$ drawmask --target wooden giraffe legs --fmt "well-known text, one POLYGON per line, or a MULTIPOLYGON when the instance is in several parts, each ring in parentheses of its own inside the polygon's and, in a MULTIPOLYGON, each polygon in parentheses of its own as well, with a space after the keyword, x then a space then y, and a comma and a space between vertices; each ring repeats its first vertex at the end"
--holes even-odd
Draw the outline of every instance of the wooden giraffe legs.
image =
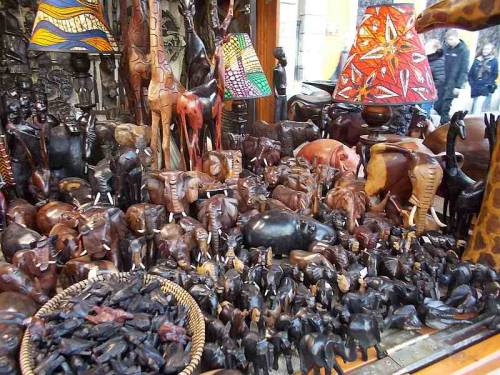
POLYGON ((152 152, 152 164, 153 168, 159 170, 161 166, 160 165, 158 155, 158 147, 159 125, 161 118, 161 114, 155 111, 152 111, 151 136, 151 140, 150 144, 152 152))
POLYGON ((162 130, 162 143, 163 159, 163 163, 166 169, 169 170, 171 169, 170 145, 170 128, 172 116, 172 106, 170 105, 163 108, 161 112, 162 130))

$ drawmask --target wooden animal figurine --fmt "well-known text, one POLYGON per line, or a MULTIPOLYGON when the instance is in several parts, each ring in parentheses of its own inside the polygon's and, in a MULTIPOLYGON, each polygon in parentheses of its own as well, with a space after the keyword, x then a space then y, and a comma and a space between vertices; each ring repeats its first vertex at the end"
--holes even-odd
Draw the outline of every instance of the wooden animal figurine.
MULTIPOLYGON (((455 151, 463 155, 463 163, 461 169, 465 174, 476 181, 481 179, 486 180, 488 172, 488 165, 490 157, 489 150, 489 144, 488 139, 484 137, 486 129, 484 120, 482 116, 468 115, 463 119, 467 133, 467 137, 463 140, 459 137, 456 138, 455 147, 455 151)), ((442 153, 446 152, 448 131, 452 124, 448 123, 440 126, 438 128, 426 135, 423 144, 436 155, 442 153)))
POLYGON ((43 237, 36 242, 33 249, 21 250, 16 252, 12 259, 12 264, 24 272, 32 279, 35 284, 40 286, 41 290, 48 295, 53 295, 55 291, 57 279, 57 275, 56 262, 54 257, 56 253, 55 244, 55 237, 43 237))
POLYGON ((218 194, 200 203, 198 214, 198 219, 208 231, 211 236, 211 241, 212 248, 215 254, 219 254, 221 247, 221 237, 222 231, 229 229, 235 225, 238 217, 238 203, 236 199, 227 197, 222 194, 218 194))
POLYGON ((425 9, 422 13, 418 15, 415 25, 416 31, 420 33, 443 27, 464 29, 470 31, 480 30, 491 26, 498 25, 500 21, 500 2, 497 0, 483 1, 485 0, 441 0, 425 9))
POLYGON ((87 279, 88 278, 99 274, 116 273, 118 272, 118 268, 111 261, 105 260, 91 260, 89 256, 82 256, 68 261, 62 268, 59 276, 59 280, 63 288, 66 288, 74 284, 87 279))
POLYGON ((146 180, 146 188, 149 194, 149 198, 152 203, 165 206, 166 210, 170 213, 169 221, 173 220, 173 216, 182 214, 184 217, 189 211, 189 205, 198 199, 200 183, 199 178, 193 176, 186 172, 178 171, 167 171, 165 172, 152 172, 146 180))
POLYGON ((187 68, 186 72, 188 82, 187 87, 190 89, 200 86, 208 82, 211 77, 211 66, 205 46, 203 42, 197 33, 194 24, 194 18, 196 10, 194 0, 181 0, 179 3, 179 11, 183 17, 186 35, 186 64, 187 68))
POLYGON ((222 109, 224 94, 224 76, 225 72, 224 67, 222 43, 233 15, 233 10, 234 0, 230 0, 229 10, 222 25, 219 24, 217 11, 211 17, 217 17, 217 20, 212 19, 212 24, 215 28, 216 36, 216 49, 214 55, 214 76, 210 81, 192 89, 181 96, 177 104, 177 110, 182 129, 182 133, 185 139, 189 156, 189 169, 194 170, 201 171, 202 167, 202 153, 204 152, 208 130, 211 134, 212 146, 216 151, 221 151, 221 131, 222 109), (219 33, 223 37, 219 40, 219 33))
POLYGON ((162 165, 167 169, 171 169, 171 146, 170 127, 173 121, 176 105, 179 95, 183 93, 184 89, 177 79, 174 77, 172 69, 167 60, 167 56, 164 48, 163 41, 161 23, 162 25, 160 6, 160 0, 149 0, 150 16, 149 20, 150 26, 149 32, 150 38, 151 78, 148 90, 148 99, 152 118, 151 127, 151 148, 153 155, 153 168, 160 170, 162 165), (163 155, 161 164, 159 157, 159 147, 160 143, 159 138, 161 132, 161 147, 163 155))
POLYGON ((256 137, 265 137, 279 141, 282 147, 282 155, 287 156, 293 156, 293 152, 295 148, 306 142, 317 140, 321 136, 319 128, 312 121, 304 122, 282 121, 275 124, 269 124, 264 121, 258 121, 248 128, 248 133, 256 137))
POLYGON ((51 171, 50 171, 46 139, 46 126, 45 124, 41 126, 39 138, 41 160, 39 165, 35 160, 33 155, 30 149, 17 130, 13 131, 14 136, 19 144, 23 148, 28 162, 31 169, 31 174, 28 183, 28 189, 34 199, 40 202, 44 202, 49 198, 50 190, 50 181, 51 171))
POLYGON ((92 189, 90 183, 87 181, 79 178, 73 177, 69 177, 63 179, 59 181, 58 187, 59 187, 60 198, 63 202, 75 205, 76 207, 80 207, 89 203, 93 201, 92 196, 92 189))
POLYGON ((366 211, 369 202, 367 194, 362 190, 356 189, 355 186, 337 186, 328 192, 326 196, 326 202, 329 208, 343 210, 347 216, 347 230, 352 234, 356 225, 366 211))
POLYGON ((356 146, 359 141, 360 136, 369 133, 366 129, 361 126, 365 123, 361 116, 361 108, 358 106, 342 103, 332 103, 332 104, 324 108, 322 112, 322 125, 323 137, 337 140, 350 147, 356 146))
POLYGON ((70 227, 74 227, 77 225, 77 221, 75 221, 75 207, 70 204, 58 201, 53 201, 46 204, 39 209, 36 215, 36 219, 37 227, 42 234, 47 235, 49 234, 54 225, 61 222, 69 224, 70 227))
POLYGON ((467 112, 458 111, 451 117, 447 138, 446 159, 446 163, 443 180, 444 184, 444 205, 443 207, 445 218, 449 218, 446 222, 452 231, 455 227, 456 215, 456 202, 458 197, 461 192, 475 184, 475 181, 469 177, 460 169, 455 152, 455 141, 458 136, 462 139, 466 139, 466 128, 463 120, 467 112), (449 216, 446 214, 449 208, 449 216))
MULTIPOLYGON (((456 217, 455 236, 462 238, 466 238, 468 235, 471 222, 473 217, 479 214, 484 194, 486 182, 481 180, 464 189, 457 198, 456 203, 456 217)), ((486 127, 485 132, 485 136, 488 140, 490 152, 490 157, 493 153, 496 141, 496 131, 497 123, 500 119, 492 114, 488 117, 486 113, 484 116, 484 120, 486 127)))
POLYGON ((303 157, 313 164, 315 160, 319 164, 326 164, 338 169, 342 172, 347 171, 356 171, 357 166, 359 163, 359 157, 354 150, 335 140, 329 139, 321 139, 306 144, 298 151, 297 156, 303 157))
POLYGON ((147 110, 146 100, 143 93, 147 83, 151 78, 151 61, 148 53, 149 49, 147 5, 147 0, 132 0, 132 12, 130 21, 127 25, 123 46, 124 48, 120 68, 122 79, 129 78, 125 80, 129 87, 127 91, 128 101, 129 108, 134 111, 135 120, 136 124, 143 125, 147 123, 147 110))
MULTIPOLYGON (((371 147, 371 152, 376 154, 379 150, 400 153, 410 160, 410 164, 407 172, 411 180, 412 190, 409 201, 413 206, 410 216, 410 225, 412 225, 416 214, 417 235, 423 233, 425 229, 427 211, 430 211, 437 224, 444 227, 446 225, 441 223, 432 205, 433 200, 437 190, 443 178, 443 170, 438 161, 435 157, 423 152, 414 152, 395 144, 378 144, 371 147)), ((365 190, 370 196, 372 191, 367 182, 365 190)), ((369 176, 376 169, 371 170, 373 167, 369 167, 369 176)), ((381 173, 380 170, 375 173, 381 173)))
POLYGON ((281 146, 280 142, 264 137, 254 137, 250 135, 238 135, 230 133, 228 135, 228 144, 226 148, 233 150, 241 150, 243 157, 243 164, 246 168, 251 170, 256 174, 261 174, 265 167, 279 164, 281 156, 281 146))
POLYGON ((47 302, 49 298, 45 292, 39 286, 35 284, 27 274, 12 264, 5 262, 0 262, 0 291, 8 291, 17 292, 29 296, 36 302, 41 305, 47 302))
POLYGON ((6 214, 7 220, 7 224, 14 222, 24 226, 30 229, 36 229, 35 217, 37 211, 36 207, 31 204, 23 199, 14 199, 9 202, 6 214))
POLYGON ((295 190, 283 185, 279 185, 272 191, 272 198, 276 199, 285 204, 289 208, 293 211, 299 211, 303 212, 309 208, 311 205, 312 194, 304 192, 295 190))
POLYGON ((1 243, 2 250, 3 256, 6 261, 11 262, 14 255, 17 251, 30 249, 33 243, 34 244, 42 237, 39 233, 33 230, 27 228, 22 225, 15 222, 11 222, 4 231, 2 236, 1 243))
POLYGON ((335 230, 308 216, 302 216, 290 211, 286 211, 282 209, 275 209, 254 216, 247 222, 243 225, 242 230, 245 245, 249 247, 260 247, 258 246, 273 247, 273 252, 277 255, 287 255, 291 250, 298 249, 304 250, 308 249, 309 245, 315 241, 324 241, 333 244, 337 238, 335 230))
POLYGON ((69 226, 65 223, 59 223, 54 225, 49 233, 49 237, 56 238, 55 247, 57 255, 57 261, 63 264, 71 259, 76 258, 82 256, 82 252, 80 246, 80 236, 77 230, 69 226))
POLYGON ((202 168, 203 172, 221 182, 231 179, 237 179, 242 171, 242 158, 241 151, 237 150, 223 150, 221 151, 208 151, 203 157, 203 166, 202 168))

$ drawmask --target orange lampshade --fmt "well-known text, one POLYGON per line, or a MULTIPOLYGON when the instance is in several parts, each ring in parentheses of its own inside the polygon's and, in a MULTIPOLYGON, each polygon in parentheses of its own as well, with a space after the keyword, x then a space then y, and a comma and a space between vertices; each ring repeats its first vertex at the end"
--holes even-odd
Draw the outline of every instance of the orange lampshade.
POLYGON ((436 100, 436 90, 429 65, 421 39, 415 30, 414 6, 410 4, 394 4, 367 7, 365 14, 358 27, 356 38, 346 63, 339 78, 333 96, 333 101, 369 105, 392 105, 415 104, 436 100))

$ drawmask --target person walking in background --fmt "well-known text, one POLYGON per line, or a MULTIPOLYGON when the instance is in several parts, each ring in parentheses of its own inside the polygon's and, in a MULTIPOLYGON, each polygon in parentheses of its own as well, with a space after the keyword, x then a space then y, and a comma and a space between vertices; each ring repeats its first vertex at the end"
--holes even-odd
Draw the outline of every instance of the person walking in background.
POLYGON ((469 62, 469 50, 465 43, 459 38, 458 31, 454 29, 449 29, 445 35, 445 45, 444 49, 445 63, 445 82, 442 95, 436 103, 434 107, 441 117, 440 122, 442 124, 449 122, 451 105, 454 98, 458 96, 467 78, 469 62))
POLYGON ((488 43, 483 46, 480 54, 476 58, 469 72, 468 77, 469 83, 471 87, 471 96, 473 99, 472 110, 472 114, 478 114, 489 110, 492 95, 495 91, 497 86, 496 81, 498 73, 498 63, 494 46, 492 43, 488 43))
MULTIPOLYGON (((445 63, 444 54, 441 42, 437 39, 431 39, 426 42, 425 46, 425 50, 429 63, 435 85, 437 92, 438 98, 435 103, 436 103, 436 107, 440 107, 440 100, 442 100, 445 81, 445 63)), ((429 116, 433 105, 433 103, 425 103, 420 106, 429 116)))

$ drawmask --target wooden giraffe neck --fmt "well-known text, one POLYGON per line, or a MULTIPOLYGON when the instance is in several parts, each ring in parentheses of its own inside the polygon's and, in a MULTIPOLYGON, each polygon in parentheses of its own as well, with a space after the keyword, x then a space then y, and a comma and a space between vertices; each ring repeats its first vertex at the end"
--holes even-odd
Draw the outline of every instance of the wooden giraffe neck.
POLYGON ((128 32, 127 32, 129 43, 137 47, 145 48, 148 44, 148 38, 146 33, 147 27, 147 17, 146 0, 132 0, 132 10, 130 22, 128 26, 128 32))
MULTIPOLYGON (((161 66, 164 67, 167 61, 164 47, 163 42, 161 24, 161 19, 160 0, 149 0, 149 4, 150 40, 150 46, 152 70, 152 79, 160 79, 159 72, 157 68, 161 66)), ((172 74, 171 71, 166 73, 172 74)))
POLYGON ((500 1, 496 0, 487 1, 481 0, 442 0, 425 9, 417 18, 415 27, 418 33, 420 33, 442 27, 453 27, 473 31, 498 24, 498 18, 500 15, 500 1))

